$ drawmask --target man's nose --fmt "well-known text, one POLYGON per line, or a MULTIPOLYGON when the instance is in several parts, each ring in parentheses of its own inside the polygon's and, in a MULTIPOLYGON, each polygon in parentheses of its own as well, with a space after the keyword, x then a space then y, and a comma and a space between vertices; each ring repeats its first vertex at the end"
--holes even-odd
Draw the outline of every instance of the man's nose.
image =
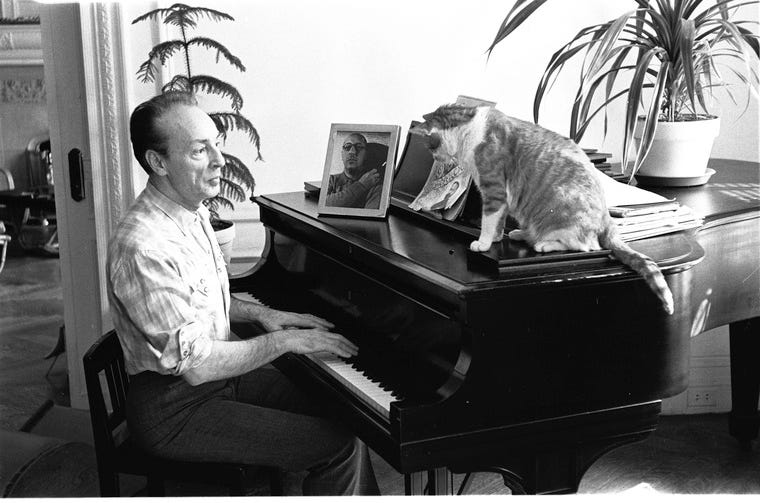
POLYGON ((211 163, 216 166, 220 167, 224 165, 226 161, 225 161, 223 153, 219 147, 215 146, 211 146, 211 163))

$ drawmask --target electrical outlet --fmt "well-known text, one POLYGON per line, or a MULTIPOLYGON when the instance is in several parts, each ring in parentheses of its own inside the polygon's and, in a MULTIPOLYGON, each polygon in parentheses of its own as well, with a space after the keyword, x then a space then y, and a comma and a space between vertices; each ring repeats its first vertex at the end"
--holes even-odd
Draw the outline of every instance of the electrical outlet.
POLYGON ((716 400, 717 388, 690 388, 688 394, 688 406, 695 407, 712 407, 716 406, 716 400))

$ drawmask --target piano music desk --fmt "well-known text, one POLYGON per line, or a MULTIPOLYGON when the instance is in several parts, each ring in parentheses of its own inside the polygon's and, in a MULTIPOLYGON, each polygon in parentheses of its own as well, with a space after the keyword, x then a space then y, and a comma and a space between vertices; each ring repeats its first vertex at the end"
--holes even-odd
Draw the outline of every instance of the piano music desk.
MULTIPOLYGON (((263 257, 247 276, 232 281, 232 291, 247 292, 275 308, 313 312, 336 322, 337 330, 356 341, 361 350, 352 375, 311 358, 287 354, 275 362, 284 372, 325 400, 374 451, 405 476, 407 494, 421 491, 424 472, 428 474, 429 490, 436 494, 452 492, 450 472, 495 471, 515 492, 542 493, 575 492, 585 470, 602 454, 621 445, 643 439, 656 428, 661 399, 681 392, 687 388, 690 338, 716 325, 731 323, 732 368, 754 394, 754 411, 735 408, 731 426, 745 438, 757 432, 757 365, 744 365, 758 354, 757 321, 760 311, 757 270, 760 212, 757 202, 739 201, 710 186, 727 180, 757 180, 757 164, 718 160, 717 173, 706 188, 672 189, 680 201, 708 215, 706 228, 699 232, 682 232, 634 242, 632 246, 657 260, 675 297, 676 313, 667 317, 643 279, 607 256, 540 262, 518 260, 532 251, 515 249, 515 265, 498 271, 480 269, 468 258, 471 236, 451 231, 399 210, 379 221, 317 215, 317 200, 300 192, 256 197, 268 235, 263 257)), ((236 334, 250 336, 245 327, 234 326, 236 334)))

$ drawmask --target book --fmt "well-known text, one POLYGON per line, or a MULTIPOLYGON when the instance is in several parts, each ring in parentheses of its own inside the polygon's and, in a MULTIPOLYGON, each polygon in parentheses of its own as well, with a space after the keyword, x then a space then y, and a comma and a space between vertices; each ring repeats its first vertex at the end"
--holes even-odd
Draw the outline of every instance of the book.
POLYGON ((656 201, 644 203, 636 203, 632 204, 607 206, 612 217, 631 217, 677 210, 681 204, 674 199, 667 199, 662 201, 656 201))
POLYGON ((699 227, 703 224, 704 219, 690 208, 686 206, 679 206, 678 210, 653 213, 644 215, 629 217, 613 217, 612 219, 624 241, 631 241, 699 227))

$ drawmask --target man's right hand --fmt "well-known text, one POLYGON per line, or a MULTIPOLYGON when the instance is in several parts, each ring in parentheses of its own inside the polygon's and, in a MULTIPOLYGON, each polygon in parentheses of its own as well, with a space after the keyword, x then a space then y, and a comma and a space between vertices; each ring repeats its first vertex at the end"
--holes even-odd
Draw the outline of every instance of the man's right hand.
POLYGON ((348 358, 354 356, 358 353, 358 347, 352 342, 341 335, 320 329, 290 329, 274 332, 270 335, 280 340, 285 351, 292 352, 298 354, 306 354, 326 351, 337 355, 344 358, 348 358))
POLYGON ((374 186, 378 183, 380 178, 378 170, 374 168, 363 174, 359 179, 358 182, 365 186, 368 189, 374 186))

